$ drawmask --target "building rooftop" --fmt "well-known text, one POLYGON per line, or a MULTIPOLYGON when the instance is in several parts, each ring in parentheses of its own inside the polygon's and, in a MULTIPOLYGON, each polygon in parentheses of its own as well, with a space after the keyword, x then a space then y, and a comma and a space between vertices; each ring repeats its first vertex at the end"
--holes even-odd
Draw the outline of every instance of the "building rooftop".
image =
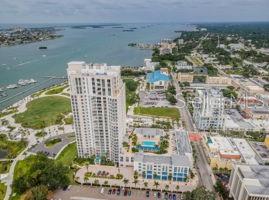
POLYGON ((168 165, 179 166, 183 166, 192 167, 190 159, 187 156, 183 155, 173 155, 169 156, 159 155, 152 155, 141 153, 136 153, 134 157, 134 161, 137 162, 149 163, 161 165, 168 165))
POLYGON ((253 164, 251 165, 258 164, 259 164, 256 159, 256 154, 249 144, 245 139, 239 138, 234 138, 232 139, 233 143, 234 143, 241 154, 243 158, 247 164, 253 164))
POLYGON ((169 76, 162 73, 160 72, 162 71, 158 70, 151 73, 148 73, 147 76, 147 82, 152 83, 159 81, 170 81, 170 77, 169 76))
POLYGON ((188 132, 184 130, 180 130, 182 131, 175 131, 175 135, 174 138, 176 149, 176 153, 179 155, 185 155, 185 153, 192 153, 192 149, 189 138, 188 132))
POLYGON ((245 181, 244 182, 245 186, 249 194, 254 194, 269 195, 269 166, 255 165, 239 165, 238 168, 240 169, 238 169, 243 178, 247 180, 245 181))
POLYGON ((164 134, 163 130, 162 129, 152 128, 136 128, 134 131, 134 133, 139 134, 145 136, 155 137, 156 136, 163 136, 164 134))

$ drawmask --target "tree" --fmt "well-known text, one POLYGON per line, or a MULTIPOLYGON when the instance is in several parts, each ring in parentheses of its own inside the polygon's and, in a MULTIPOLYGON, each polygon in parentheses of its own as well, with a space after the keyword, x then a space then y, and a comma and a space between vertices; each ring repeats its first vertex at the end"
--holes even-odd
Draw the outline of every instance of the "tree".
POLYGON ((205 200, 203 199, 210 200, 215 200, 216 198, 216 194, 213 192, 208 191, 203 187, 199 187, 197 188, 191 192, 188 192, 184 193, 184 195, 183 199, 186 200, 205 200))
POLYGON ((93 184, 95 185, 99 185, 99 180, 97 179, 95 179, 93 184))
POLYGON ((165 189, 168 190, 169 189, 169 185, 165 185, 165 189))
POLYGON ((133 182, 135 185, 135 187, 138 182, 139 182, 136 178, 133 182))
POLYGON ((225 185, 224 187, 220 180, 217 180, 215 185, 214 186, 214 187, 217 193, 218 192, 223 198, 224 199, 228 199, 228 195, 229 193, 225 187, 225 185))
POLYGON ((108 185, 108 181, 104 181, 104 185, 107 186, 108 185))
POLYGON ((137 171, 134 171, 134 179, 138 179, 138 175, 139 175, 137 171))
POLYGON ((180 188, 180 186, 178 184, 176 187, 177 192, 180 188))
POLYGON ((127 179, 123 179, 123 182, 125 186, 126 188, 126 186, 129 182, 129 180, 127 179))
POLYGON ((46 157, 44 154, 38 154, 35 156, 35 161, 29 168, 25 173, 21 173, 19 177, 14 180, 14 191, 20 194, 24 193, 27 190, 33 187, 42 186, 40 185, 47 186, 49 190, 54 190, 59 188, 63 188, 68 186, 70 182, 68 175, 69 171, 69 169, 61 163, 59 163, 46 157))
POLYGON ((159 185, 159 182, 155 181, 154 180, 154 185, 156 188, 157 189, 159 185))
POLYGON ((29 197, 27 194, 25 200, 47 200, 47 196, 49 192, 48 188, 46 186, 42 185, 34 187, 30 190, 29 195, 29 197))
POLYGON ((148 182, 144 182, 144 187, 147 188, 148 186, 148 182))

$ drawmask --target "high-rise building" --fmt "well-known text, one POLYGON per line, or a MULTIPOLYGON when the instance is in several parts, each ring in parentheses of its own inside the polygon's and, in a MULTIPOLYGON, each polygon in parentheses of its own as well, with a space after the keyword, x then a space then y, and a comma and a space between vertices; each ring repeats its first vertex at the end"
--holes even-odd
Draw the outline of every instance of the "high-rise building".
POLYGON ((67 70, 71 96, 72 110, 73 114, 76 138, 78 153, 79 157, 88 157, 93 155, 98 156, 104 156, 117 164, 119 160, 119 154, 122 143, 122 139, 126 131, 126 123, 125 86, 121 78, 120 71, 120 66, 108 66, 105 64, 87 64, 84 62, 69 62, 67 70))
POLYGON ((199 130, 211 130, 209 129, 219 130, 223 129, 224 123, 224 112, 225 100, 220 90, 214 89, 206 89, 204 90, 197 90, 197 96, 195 99, 195 103, 193 104, 194 108, 193 117, 196 125, 199 130))
POLYGON ((243 165, 235 164, 233 170, 232 170, 229 182, 230 192, 230 197, 233 197, 234 200, 268 200, 269 198, 269 166, 255 165, 243 165))

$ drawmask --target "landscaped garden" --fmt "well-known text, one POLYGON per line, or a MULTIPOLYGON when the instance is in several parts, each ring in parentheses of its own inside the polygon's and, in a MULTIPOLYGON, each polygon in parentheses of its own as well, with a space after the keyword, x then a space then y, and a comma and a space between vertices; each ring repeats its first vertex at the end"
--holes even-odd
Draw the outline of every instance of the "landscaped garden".
POLYGON ((0 146, 1 158, 14 158, 26 148, 27 144, 27 142, 25 141, 12 141, 8 140, 7 136, 3 134, 0 134, 0 146))
POLYGON ((45 94, 48 95, 58 94, 62 92, 63 92, 64 89, 68 87, 65 85, 61 85, 63 86, 58 86, 54 87, 46 92, 45 94))
POLYGON ((60 138, 56 138, 52 139, 49 139, 46 141, 45 142, 46 147, 50 148, 57 144, 61 142, 63 140, 60 138))
POLYGON ((61 124, 63 119, 65 115, 71 112, 71 110, 70 99, 64 97, 54 96, 50 96, 48 97, 44 97, 36 99, 32 101, 27 104, 27 109, 25 112, 17 114, 14 116, 16 123, 21 123, 22 126, 28 128, 38 129, 45 128, 45 127, 57 124, 61 124))
POLYGON ((17 194, 11 198, 12 200, 16 199, 20 199, 21 195, 30 195, 29 199, 47 199, 47 195, 49 194, 49 191, 53 191, 62 188, 66 188, 70 183, 69 176, 68 178, 69 169, 61 163, 59 163, 54 160, 48 158, 42 154, 38 154, 36 155, 32 155, 23 160, 18 162, 15 168, 13 186, 12 184, 13 189, 13 193, 17 194))
POLYGON ((177 108, 165 107, 135 107, 134 110, 134 114, 139 115, 143 115, 155 117, 165 117, 173 119, 178 121, 180 117, 180 113, 178 109, 177 108))
POLYGON ((0 161, 0 174, 3 174, 8 173, 11 165, 12 161, 0 161))
POLYGON ((6 191, 6 185, 5 187, 4 183, 0 183, 0 199, 4 199, 6 191))

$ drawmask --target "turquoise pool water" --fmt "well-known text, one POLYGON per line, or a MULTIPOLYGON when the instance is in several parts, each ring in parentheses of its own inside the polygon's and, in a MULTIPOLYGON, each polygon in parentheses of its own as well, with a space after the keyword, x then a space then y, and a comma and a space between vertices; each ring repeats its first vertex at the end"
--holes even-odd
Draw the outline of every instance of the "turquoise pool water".
POLYGON ((139 150, 145 152, 155 152, 159 150, 159 148, 154 141, 143 141, 138 147, 139 150))
POLYGON ((156 145, 157 144, 153 141, 143 141, 141 146, 146 147, 150 147, 154 148, 156 145))

